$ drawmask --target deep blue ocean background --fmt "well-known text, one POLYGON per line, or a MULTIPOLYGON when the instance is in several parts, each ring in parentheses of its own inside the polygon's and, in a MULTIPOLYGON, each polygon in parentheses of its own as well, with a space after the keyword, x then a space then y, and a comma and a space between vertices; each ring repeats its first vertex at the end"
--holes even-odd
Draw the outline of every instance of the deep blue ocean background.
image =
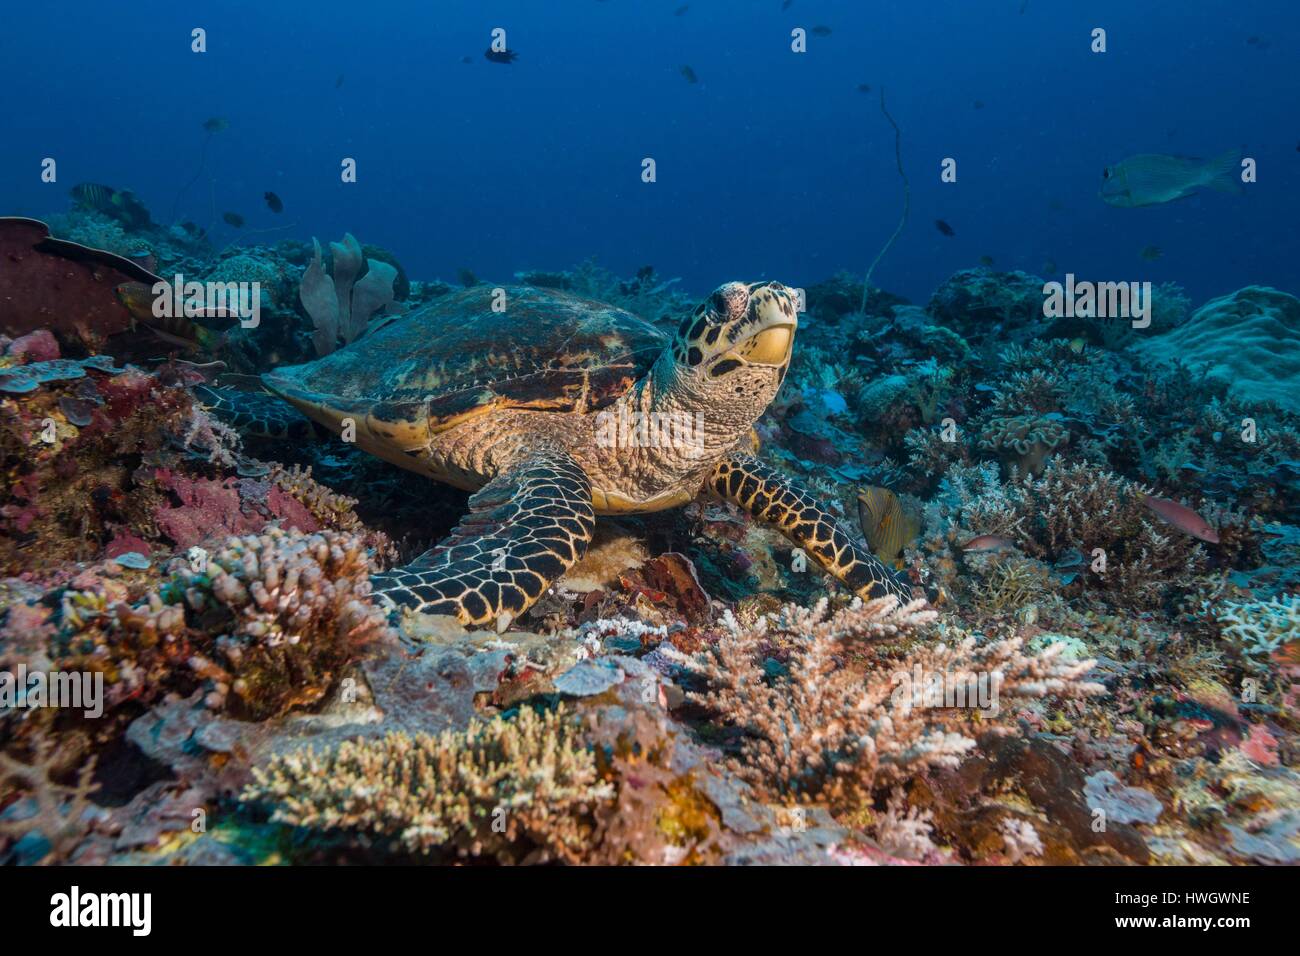
POLYGON ((903 159, 912 182, 912 221, 874 276, 875 283, 920 302, 950 273, 991 256, 997 267, 1111 280, 1178 281, 1196 302, 1256 282, 1296 292, 1300 169, 1300 4, 1278 0, 914 0, 910 2, 738 0, 683 0, 518 0, 514 2, 225 2, 7 4, 0 40, 6 79, 0 102, 0 213, 45 217, 68 209, 70 186, 86 180, 134 190, 161 223, 198 167, 206 118, 227 117, 231 126, 213 138, 205 175, 183 195, 176 217, 209 225, 218 248, 240 234, 219 221, 227 209, 247 217, 247 231, 289 226, 247 241, 354 235, 395 252, 413 278, 454 277, 461 266, 495 282, 525 268, 568 268, 589 257, 624 276, 649 263, 697 293, 730 279, 774 278, 799 286, 868 265, 893 230, 902 205, 892 131, 878 109, 881 85, 903 132, 903 159), (1097 196, 1103 166, 1142 151, 1211 157, 1235 146, 1258 160, 1259 180, 1240 197, 1213 193, 1142 210, 1109 208, 1097 196), (520 59, 507 67, 483 59, 493 27, 503 27, 520 59), (340 159, 357 158, 359 182, 340 183, 340 159), (940 183, 940 160, 958 159, 958 183, 940 183), (40 182, 42 158, 58 159, 58 184, 40 182), (791 53, 790 30, 808 29, 809 52, 791 53), (1108 53, 1090 53, 1090 30, 1108 30, 1108 53), (190 29, 208 32, 208 53, 190 53, 190 29), (656 159, 658 182, 641 183, 641 160, 656 159), (262 202, 267 189, 284 199, 279 217, 262 202), (1138 257, 1149 244, 1165 253, 1152 263, 1138 257), (950 222, 956 236, 940 235, 933 220, 950 222))

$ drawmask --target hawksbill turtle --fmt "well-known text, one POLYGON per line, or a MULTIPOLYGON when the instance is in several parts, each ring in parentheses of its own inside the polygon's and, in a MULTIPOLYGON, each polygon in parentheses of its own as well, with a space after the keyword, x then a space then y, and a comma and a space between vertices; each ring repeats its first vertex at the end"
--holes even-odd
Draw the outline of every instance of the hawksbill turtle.
MULTIPOLYGON (((374 592, 396 606, 455 616, 465 625, 506 627, 586 554, 597 516, 653 512, 682 505, 706 493, 728 500, 779 530, 817 564, 862 597, 913 597, 910 585, 886 567, 810 493, 753 455, 752 427, 776 395, 789 368, 798 317, 794 293, 779 282, 730 283, 720 286, 670 335, 621 308, 548 288, 479 286, 443 297, 372 331, 347 347, 307 364, 279 368, 262 376, 267 388, 311 419, 390 463, 471 492, 468 513, 447 538, 409 564, 374 576, 374 592)), ((208 389, 202 398, 247 428, 286 435, 285 419, 266 406, 272 395, 233 395, 208 389)))

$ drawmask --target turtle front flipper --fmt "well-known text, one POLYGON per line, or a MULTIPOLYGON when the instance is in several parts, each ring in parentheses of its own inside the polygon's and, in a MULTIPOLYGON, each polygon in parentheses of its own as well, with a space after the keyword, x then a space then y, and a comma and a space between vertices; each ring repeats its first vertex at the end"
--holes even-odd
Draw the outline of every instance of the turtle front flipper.
POLYGON ((315 433, 311 421, 278 397, 267 392, 251 392, 198 384, 193 390, 194 397, 218 419, 246 436, 295 441, 311 440, 315 433))
POLYGON ((494 624, 500 631, 535 603, 549 586, 585 555, 595 524, 590 480, 571 456, 559 449, 543 448, 526 455, 469 498, 470 510, 446 539, 408 565, 372 577, 375 592, 395 604, 426 613, 455 615, 464 625, 494 624))
POLYGON ((744 508, 753 516, 774 526, 824 569, 865 600, 893 595, 904 603, 913 599, 912 589, 894 574, 808 492, 774 469, 752 456, 734 453, 717 464, 709 482, 710 489, 719 496, 744 508))

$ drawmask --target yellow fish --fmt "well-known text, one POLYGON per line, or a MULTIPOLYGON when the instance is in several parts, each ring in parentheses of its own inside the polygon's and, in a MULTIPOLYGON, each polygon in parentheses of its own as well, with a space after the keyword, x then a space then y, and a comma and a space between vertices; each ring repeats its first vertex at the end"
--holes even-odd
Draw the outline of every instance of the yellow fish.
POLYGON ((902 550, 916 538, 920 530, 920 517, 906 511, 895 493, 883 487, 871 486, 859 490, 857 498, 860 524, 869 547, 884 563, 898 565, 902 550))
MULTIPOLYGON (((153 309, 155 297, 150 286, 140 282, 127 282, 116 287, 115 292, 118 299, 132 316, 133 322, 138 321, 161 340, 188 350, 202 349, 213 352, 224 343, 224 337, 209 329, 191 322, 182 316, 164 317, 155 316, 153 309)), ((206 309, 203 314, 208 318, 206 309)))
POLYGON ((1211 160, 1207 160, 1159 154, 1142 154, 1130 157, 1104 169, 1100 197, 1110 205, 1128 208, 1168 203, 1193 194, 1203 188, 1237 194, 1242 192, 1240 150, 1235 149, 1211 160))

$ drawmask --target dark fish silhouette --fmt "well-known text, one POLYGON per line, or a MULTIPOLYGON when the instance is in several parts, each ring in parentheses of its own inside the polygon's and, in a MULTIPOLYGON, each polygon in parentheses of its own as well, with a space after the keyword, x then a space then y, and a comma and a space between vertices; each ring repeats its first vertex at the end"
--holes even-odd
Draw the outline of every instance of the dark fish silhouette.
POLYGON ((99 211, 106 211, 115 204, 114 199, 118 194, 116 190, 106 185, 93 183, 76 184, 71 190, 71 195, 77 204, 99 211))
POLYGON ((283 201, 273 192, 268 191, 264 193, 264 198, 268 207, 275 213, 280 214, 283 210, 283 201))
POLYGON ((681 16, 685 14, 689 9, 689 5, 683 5, 675 10, 674 13, 675 16, 681 16))
POLYGON ((813 27, 811 32, 815 35, 823 37, 829 36, 833 33, 830 27, 822 25, 818 25, 813 27))
POLYGON ((782 7, 781 9, 784 11, 790 8, 794 0, 783 0, 782 7))
POLYGON ((142 229, 153 225, 150 215, 146 207, 128 190, 119 190, 102 184, 92 183, 83 183, 72 187, 71 195, 78 206, 96 211, 119 221, 131 228, 142 229))
POLYGON ((862 93, 870 93, 872 90, 872 85, 863 83, 857 85, 857 90, 862 93))
POLYGON ((692 68, 688 65, 682 65, 679 70, 682 76, 686 79, 688 83, 694 84, 698 82, 698 77, 692 68))
POLYGON ((234 228, 242 228, 246 222, 243 216, 233 212, 225 212, 222 216, 223 221, 234 228))
POLYGON ((973 104, 973 108, 977 110, 983 109, 985 105, 983 101, 976 99, 973 104))
POLYGON ((222 117, 214 117, 207 120, 203 123, 203 129, 210 134, 222 132, 228 128, 229 124, 228 120, 222 117))
POLYGON ((940 219, 935 219, 935 227, 944 235, 950 237, 955 236, 955 232, 949 224, 940 219))
POLYGON ((489 48, 484 55, 487 60, 494 63, 507 64, 511 64, 517 58, 518 54, 512 50, 496 51, 489 48))

